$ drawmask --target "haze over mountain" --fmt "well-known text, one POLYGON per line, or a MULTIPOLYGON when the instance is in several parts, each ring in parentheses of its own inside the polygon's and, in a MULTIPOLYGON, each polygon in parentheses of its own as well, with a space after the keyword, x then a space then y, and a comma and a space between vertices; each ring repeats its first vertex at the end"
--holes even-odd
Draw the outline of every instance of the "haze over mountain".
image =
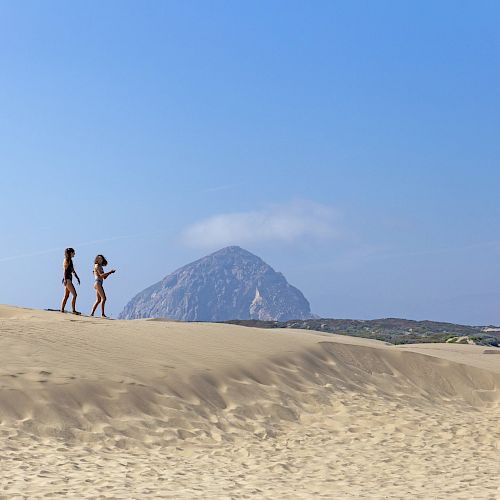
POLYGON ((289 319, 307 319, 312 317, 309 303, 300 290, 289 284, 284 276, 255 255, 237 246, 230 246, 220 250, 179 269, 137 295, 127 304, 120 315, 120 319, 159 318, 161 317, 187 321, 223 321, 233 319, 249 319, 285 321, 289 319))

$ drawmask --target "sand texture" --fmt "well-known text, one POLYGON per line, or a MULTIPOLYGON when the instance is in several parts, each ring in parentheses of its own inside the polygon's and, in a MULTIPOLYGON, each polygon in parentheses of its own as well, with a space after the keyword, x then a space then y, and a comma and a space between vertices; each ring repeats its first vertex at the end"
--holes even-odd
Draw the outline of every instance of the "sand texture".
POLYGON ((500 499, 500 349, 466 345, 434 344, 397 347, 374 341, 295 330, 264 330, 228 325, 158 321, 112 321, 0 306, 0 499, 68 498, 73 499, 203 498, 226 499, 255 498, 292 499, 325 498, 500 499))

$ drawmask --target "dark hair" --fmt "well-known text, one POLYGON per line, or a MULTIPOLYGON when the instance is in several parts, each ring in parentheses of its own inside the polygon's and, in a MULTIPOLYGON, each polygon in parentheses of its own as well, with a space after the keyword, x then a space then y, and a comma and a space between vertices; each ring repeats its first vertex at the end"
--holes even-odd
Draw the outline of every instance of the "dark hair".
POLYGON ((102 264, 102 266, 107 266, 108 264, 108 263, 105 257, 101 254, 100 254, 98 255, 97 255, 94 261, 94 264, 98 264, 97 260, 98 260, 99 257, 101 257, 103 261, 102 264))
POLYGON ((75 250, 72 248, 70 247, 65 249, 65 259, 69 260, 68 261, 72 259, 72 253, 75 253, 75 250))

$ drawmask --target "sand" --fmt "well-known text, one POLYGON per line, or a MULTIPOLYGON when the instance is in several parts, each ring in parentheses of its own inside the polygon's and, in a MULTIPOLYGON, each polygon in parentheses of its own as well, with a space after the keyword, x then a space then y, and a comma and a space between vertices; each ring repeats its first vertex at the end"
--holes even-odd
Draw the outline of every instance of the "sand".
POLYGON ((0 499, 35 498, 214 498, 218 499, 259 498, 301 499, 314 498, 414 498, 445 499, 500 498, 500 349, 478 346, 439 344, 396 347, 375 341, 294 330, 263 330, 228 325, 158 321, 112 321, 0 306, 0 499))

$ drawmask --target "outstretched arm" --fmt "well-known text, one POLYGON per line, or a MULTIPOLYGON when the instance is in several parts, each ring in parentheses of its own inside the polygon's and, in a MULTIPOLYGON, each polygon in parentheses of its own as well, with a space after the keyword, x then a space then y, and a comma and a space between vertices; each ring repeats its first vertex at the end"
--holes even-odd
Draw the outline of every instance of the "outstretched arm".
POLYGON ((116 272, 114 271, 116 270, 111 270, 111 271, 104 273, 105 272, 101 272, 101 268, 97 266, 96 265, 95 272, 96 276, 100 279, 105 279, 110 275, 116 272))
POLYGON ((116 272, 114 269, 106 273, 103 273, 103 279, 105 279, 111 275, 112 274, 116 272))

